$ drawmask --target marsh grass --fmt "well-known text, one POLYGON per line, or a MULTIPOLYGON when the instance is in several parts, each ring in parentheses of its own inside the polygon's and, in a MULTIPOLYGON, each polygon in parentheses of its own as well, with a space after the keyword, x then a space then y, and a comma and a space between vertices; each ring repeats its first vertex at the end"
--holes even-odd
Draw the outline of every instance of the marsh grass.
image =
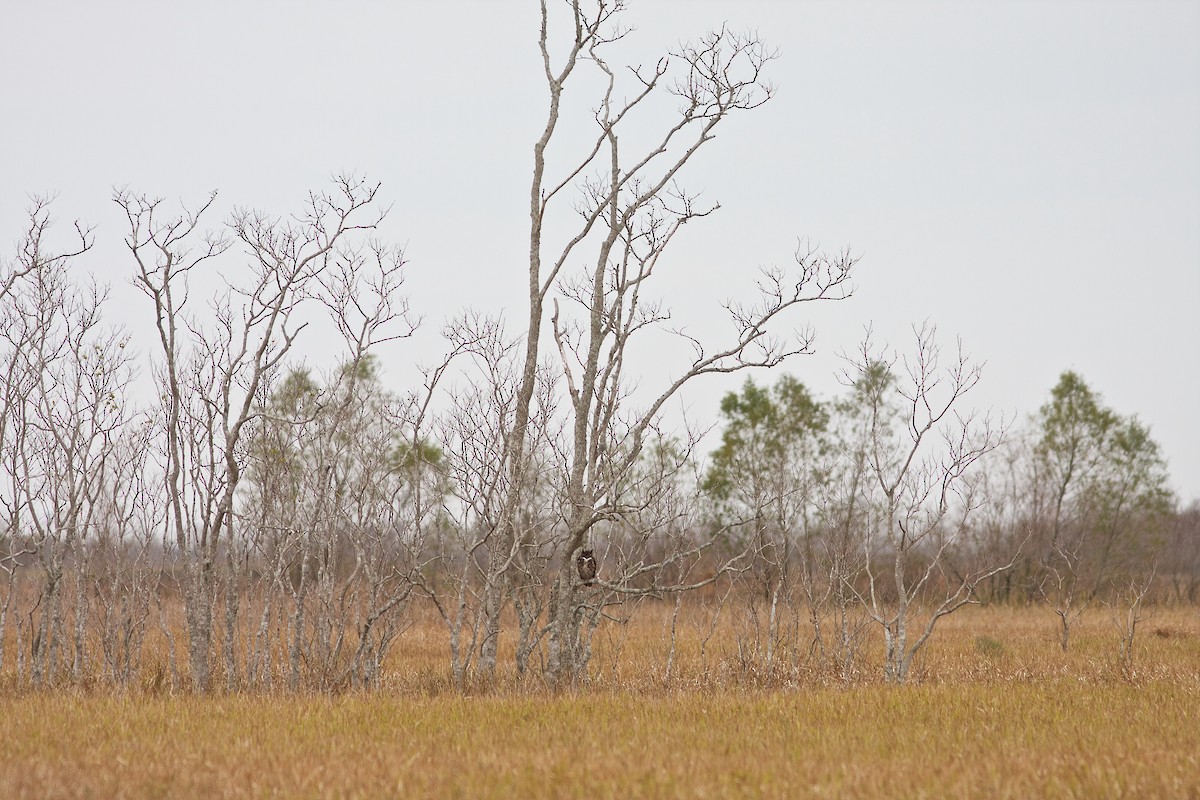
POLYGON ((166 685, 33 692, 8 683, 1 686, 0 798, 24 797, 860 797, 1200 797, 1200 611, 1161 608, 1137 640, 1132 678, 1120 671, 1115 631, 1102 614, 1082 621, 1069 653, 1060 652, 1049 612, 1035 608, 970 609, 947 620, 927 649, 913 686, 884 685, 876 648, 868 648, 861 678, 849 686, 813 667, 754 681, 739 673, 727 631, 698 657, 704 628, 696 619, 681 627, 673 678, 664 681, 666 610, 651 607, 627 626, 598 640, 591 685, 557 693, 507 672, 496 684, 453 690, 446 672, 444 642, 436 625, 416 623, 396 647, 381 691, 333 696, 269 694, 198 697, 170 691, 166 685))

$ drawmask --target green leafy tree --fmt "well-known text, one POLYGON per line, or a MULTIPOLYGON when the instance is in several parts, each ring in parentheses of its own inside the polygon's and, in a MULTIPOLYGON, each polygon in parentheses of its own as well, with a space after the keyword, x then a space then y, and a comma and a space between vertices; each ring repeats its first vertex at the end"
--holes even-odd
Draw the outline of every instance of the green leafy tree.
POLYGON ((795 377, 784 374, 772 388, 761 387, 748 377, 740 393, 728 393, 720 404, 725 424, 720 447, 713 453, 701 487, 714 502, 719 522, 746 533, 737 539, 738 547, 749 547, 755 558, 748 577, 752 584, 749 609, 752 640, 742 648, 769 669, 775 665, 778 650, 790 644, 792 652, 798 651, 799 624, 796 562, 811 563, 813 492, 821 477, 820 458, 825 449, 829 413, 795 377))
POLYGON ((1047 494, 1048 540, 1043 553, 1044 572, 1040 584, 1042 593, 1060 619, 1060 646, 1068 650, 1071 625, 1118 574, 1127 577, 1149 570, 1162 544, 1175 499, 1168 487, 1167 465, 1147 426, 1134 417, 1123 417, 1104 405, 1102 399, 1075 371, 1064 372, 1035 419, 1037 442, 1034 451, 1036 485, 1032 494, 1047 494))
POLYGON ((1100 399, 1076 372, 1068 371, 1063 373, 1051 393, 1051 400, 1039 409, 1037 425, 1041 436, 1034 451, 1044 479, 1050 489, 1053 515, 1050 549, 1056 549, 1070 521, 1072 500, 1084 494, 1082 488, 1092 485, 1106 457, 1109 436, 1119 423, 1118 417, 1110 410, 1102 406, 1100 399))
POLYGON ((788 470, 788 465, 798 460, 812 464, 822 445, 822 437, 828 426, 829 414, 800 381, 785 373, 771 388, 757 386, 751 378, 747 378, 740 393, 730 392, 723 398, 720 409, 725 422, 721 445, 712 455, 702 487, 707 493, 721 501, 727 501, 746 490, 749 481, 752 494, 760 490, 772 477, 788 470))
POLYGON ((1116 558, 1124 559, 1128 566, 1140 567, 1153 560, 1163 544, 1166 522, 1175 505, 1175 498, 1168 486, 1169 477, 1166 463, 1158 443, 1151 438, 1150 429, 1133 416, 1120 421, 1110 434, 1105 461, 1092 490, 1091 503, 1095 508, 1102 547, 1099 566, 1102 571, 1116 558))

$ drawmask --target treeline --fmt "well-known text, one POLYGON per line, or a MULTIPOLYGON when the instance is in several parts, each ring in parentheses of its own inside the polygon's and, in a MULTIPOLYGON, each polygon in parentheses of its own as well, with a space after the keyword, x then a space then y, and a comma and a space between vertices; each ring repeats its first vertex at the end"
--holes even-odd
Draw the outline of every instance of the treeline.
MULTIPOLYGON (((953 402, 928 404, 929 388, 939 380, 924 367, 936 357, 919 334, 915 365, 901 380, 892 361, 865 361, 842 398, 819 403, 790 375, 768 388, 747 380, 740 393, 727 395, 721 409, 725 422, 721 447, 713 454, 701 487, 716 504, 716 514, 752 536, 756 559, 747 577, 758 590, 748 598, 756 647, 770 660, 772 647, 788 642, 825 647, 822 630, 833 630, 849 678, 857 646, 854 636, 872 623, 883 629, 890 675, 902 679, 909 665, 902 654, 906 638, 918 637, 909 652, 919 648, 937 620, 966 601, 1044 606, 1057 618, 1061 649, 1068 650, 1072 625, 1091 607, 1118 609, 1123 666, 1131 669, 1132 639, 1151 602, 1195 603, 1200 585, 1200 504, 1181 508, 1168 486, 1167 466, 1148 429, 1136 417, 1117 414, 1075 372, 1065 371, 1038 412, 1001 427, 980 422, 981 437, 962 434, 976 421, 959 417, 941 431, 941 445, 922 455, 920 445, 930 422, 954 413, 953 402), (794 635, 780 636, 781 621, 805 619, 794 635), (915 603, 921 623, 913 628, 907 610, 915 603)), ((955 376, 945 394, 952 400, 962 382, 955 376)))
POLYGON ((576 2, 543 10, 538 40, 549 102, 531 168, 530 213, 527 315, 514 331, 498 316, 467 312, 444 325, 441 354, 404 393, 385 388, 378 348, 412 335, 402 251, 379 240, 379 185, 344 176, 285 217, 241 208, 218 220, 214 196, 188 207, 122 189, 113 196, 140 305, 120 311, 153 333, 143 342, 106 322, 106 292, 78 272, 94 235, 77 224, 71 244, 52 234, 47 204, 35 202, 14 253, 0 265, 0 670, 19 685, 144 682, 148 636, 165 640, 168 679, 200 691, 373 687, 415 613, 433 615, 446 629, 446 670, 455 685, 496 680, 501 651, 523 679, 560 688, 587 681, 596 633, 652 597, 679 604, 697 592, 737 629, 738 663, 764 677, 815 670, 847 681, 863 675, 866 648, 882 643, 885 678, 902 683, 940 618, 980 600, 1047 604, 1060 619, 1064 648, 1077 615, 1100 601, 1124 605, 1128 643, 1152 590, 1191 602, 1197 596, 1197 510, 1177 511, 1158 448, 1143 425, 1107 409, 1078 376, 1067 373, 1032 422, 1017 425, 970 412, 967 402, 982 373, 961 351, 944 352, 931 325, 899 352, 867 341, 846 362, 841 397, 820 401, 786 376, 767 389, 750 382, 721 405, 726 424, 720 447, 705 461, 695 429, 667 427, 664 412, 699 377, 775 366, 812 351, 812 330, 793 325, 806 304, 848 298, 856 259, 848 251, 827 255, 801 241, 789 266, 762 269, 750 300, 725 302, 723 318, 696 332, 677 329, 652 287, 683 227, 717 211, 682 185, 694 155, 714 141, 717 127, 771 100, 766 70, 775 53, 756 36, 720 29, 642 69, 626 70, 606 60, 621 37, 623 4, 576 2), (343 354, 326 373, 302 367, 300 341, 318 335, 343 354), (667 340, 680 344, 653 375, 629 374, 630 360, 667 340), (579 112, 594 136, 564 140, 560 119, 579 112), (601 88, 586 109, 563 102, 566 85, 601 88))
POLYGON ((282 227, 245 213, 232 217, 228 240, 209 233, 191 247, 199 216, 160 219, 161 205, 120 193, 114 198, 129 220, 129 250, 158 333, 157 403, 136 402, 134 349, 126 335, 104 324, 105 295, 76 276, 71 263, 92 244, 86 232, 74 248, 50 250, 46 207, 35 206, 24 241, 3 277, 0 663, 20 684, 140 683, 148 634, 165 636, 173 680, 201 690, 336 689, 377 685, 386 656, 417 613, 434 613, 446 626, 447 669, 457 684, 495 676, 499 637, 512 637, 517 674, 553 680, 547 665, 554 602, 571 601, 570 681, 586 680, 593 638, 602 624, 649 596, 679 604, 697 588, 736 627, 739 664, 761 676, 815 669, 853 681, 881 638, 887 679, 903 682, 939 619, 970 602, 1044 604, 1056 617, 1065 650, 1073 623, 1094 604, 1120 604, 1129 611, 1128 643, 1146 602, 1195 602, 1200 584, 1200 508, 1178 509, 1159 448, 1143 424, 1109 409, 1079 375, 1066 371, 1039 411, 1017 424, 975 415, 963 402, 982 374, 961 352, 943 353, 932 326, 916 329, 913 347, 901 355, 867 341, 847 364, 842 395, 821 401, 789 374, 764 387, 749 379, 721 402, 721 443, 706 459, 698 456, 699 436, 663 433, 657 413, 629 417, 630 397, 614 383, 588 419, 582 468, 572 458, 579 431, 571 410, 579 385, 539 364, 518 470, 511 456, 522 341, 486 318, 461 318, 447 329, 450 348, 420 389, 403 395, 385 389, 374 348, 413 329, 398 291, 404 259, 377 244, 332 250, 333 235, 374 198, 374 187, 345 181, 341 195, 320 199, 306 228, 282 227), (239 241, 254 258, 250 281, 227 287, 205 317, 189 312, 186 276, 239 241), (315 323, 317 307, 344 339, 347 357, 338 368, 320 375, 285 358, 302 324, 315 323), (572 511, 588 514, 582 537, 572 539, 572 511))

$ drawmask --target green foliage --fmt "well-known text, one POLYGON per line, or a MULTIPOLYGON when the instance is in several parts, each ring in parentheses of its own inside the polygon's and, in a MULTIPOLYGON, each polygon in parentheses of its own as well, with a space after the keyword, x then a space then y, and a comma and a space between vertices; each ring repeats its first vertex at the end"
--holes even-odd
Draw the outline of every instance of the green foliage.
POLYGON ((790 375, 783 374, 773 388, 759 387, 751 378, 747 378, 740 393, 728 393, 721 402, 721 414, 726 422, 721 445, 712 455, 710 466, 702 484, 702 489, 718 500, 729 499, 738 481, 760 477, 770 471, 780 472, 785 469, 787 462, 803 450, 819 447, 819 439, 828 427, 829 413, 808 391, 803 384, 790 375))
POLYGON ((1068 371, 1063 373, 1051 393, 1051 400, 1040 408, 1038 419, 1040 438, 1034 452, 1059 483, 1067 484, 1090 475, 1099 467, 1104 458, 1107 440, 1111 431, 1118 425, 1119 419, 1115 413, 1101 405, 1101 399, 1076 372, 1068 371))
POLYGON ((409 441, 403 441, 396 445, 392 455, 392 461, 395 469, 406 472, 418 472, 427 467, 438 468, 442 466, 443 453, 440 448, 422 438, 415 445, 409 441))
POLYGON ((294 368, 284 379, 279 387, 271 396, 268 406, 273 413, 282 416, 293 416, 298 413, 303 406, 316 398, 320 391, 320 387, 312 378, 308 368, 294 368))
POLYGON ((871 440, 886 440, 892 437, 902 425, 901 407, 898 403, 898 382, 890 362, 874 359, 858 371, 849 387, 849 392, 832 405, 837 418, 835 434, 842 452, 861 454, 871 440))
POLYGON ((858 375, 852 386, 851 403, 855 405, 870 408, 883 407, 889 405, 890 393, 896 386, 896 378, 891 365, 886 361, 874 359, 858 375))
POLYGON ((348 361, 342 365, 340 371, 344 380, 352 379, 357 382, 365 382, 369 384, 379 384, 379 368, 377 356, 369 352, 356 360, 348 361))
POLYGON ((1054 528, 1052 542, 1073 531, 1076 536, 1099 535, 1110 544, 1103 550, 1107 556, 1118 539, 1128 548, 1143 549, 1153 545, 1162 521, 1174 506, 1174 498, 1168 486, 1167 466, 1158 443, 1151 438, 1149 429, 1135 417, 1124 418, 1103 404, 1101 396, 1092 390, 1076 372, 1064 371, 1036 418, 1038 438, 1034 453, 1041 472, 1053 491, 1054 528))
POLYGON ((305 492, 301 484, 326 471, 338 482, 382 481, 391 474, 407 482, 417 481, 428 469, 439 470, 444 456, 438 447, 423 439, 414 444, 403 422, 400 400, 383 386, 377 358, 371 354, 341 364, 326 386, 318 382, 307 368, 295 367, 281 379, 265 402, 262 417, 250 443, 252 458, 249 480, 263 492, 278 497, 297 497, 305 492))

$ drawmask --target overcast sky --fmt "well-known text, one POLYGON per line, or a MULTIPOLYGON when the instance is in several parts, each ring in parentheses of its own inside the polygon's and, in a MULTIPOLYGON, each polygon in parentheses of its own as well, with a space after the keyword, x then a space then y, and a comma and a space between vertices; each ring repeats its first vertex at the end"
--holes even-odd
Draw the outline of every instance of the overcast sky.
MULTIPOLYGON (((1200 494, 1200 2, 835 2, 631 0, 625 22, 636 29, 621 51, 633 61, 653 62, 663 50, 721 24, 757 30, 781 52, 770 71, 779 93, 765 108, 729 122, 684 179, 722 209, 694 227, 673 253, 662 289, 681 320, 702 326, 721 301, 751 287, 757 267, 788 262, 798 236, 862 255, 854 299, 813 313, 820 353, 786 368, 825 397, 836 391, 837 352, 853 349, 865 325, 903 350, 910 325, 928 319, 987 364, 974 404, 1021 415, 1037 410, 1064 369, 1076 369, 1119 413, 1139 415, 1166 451, 1175 487, 1187 499, 1200 494)), ((109 200, 114 185, 191 202, 218 188, 222 201, 285 214, 336 171, 350 169, 379 180, 393 209, 385 233, 408 246, 412 303, 428 320, 421 338, 386 351, 385 369, 400 384, 416 359, 436 353, 439 322, 467 304, 520 319, 528 232, 527 197, 532 144, 544 121, 535 0, 347 2, 130 3, 109 2, 9 2, 0 9, 0 243, 11 253, 30 193, 56 192, 55 216, 97 224, 98 243, 85 266, 114 287, 113 317, 136 334, 147 331, 148 312, 128 284, 131 267, 121 249, 121 217, 109 200)), ((714 420, 720 394, 736 380, 707 382, 686 396, 693 416, 714 420)))

